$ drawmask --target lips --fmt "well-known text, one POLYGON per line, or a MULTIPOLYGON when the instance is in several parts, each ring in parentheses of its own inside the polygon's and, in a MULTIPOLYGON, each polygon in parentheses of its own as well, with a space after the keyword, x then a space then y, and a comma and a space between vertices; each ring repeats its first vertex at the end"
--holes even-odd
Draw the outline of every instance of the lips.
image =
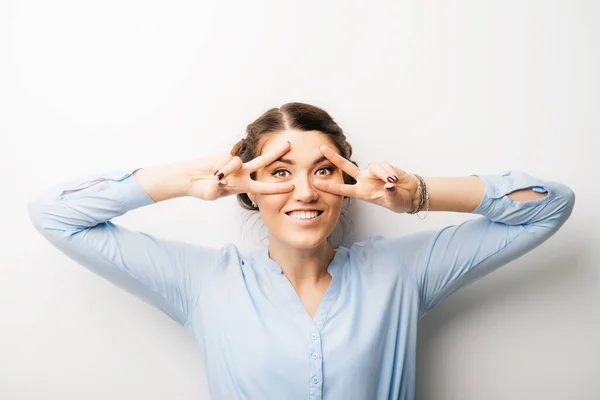
POLYGON ((287 214, 287 215, 298 220, 310 220, 320 216, 323 212, 322 210, 293 210, 285 213, 287 214))

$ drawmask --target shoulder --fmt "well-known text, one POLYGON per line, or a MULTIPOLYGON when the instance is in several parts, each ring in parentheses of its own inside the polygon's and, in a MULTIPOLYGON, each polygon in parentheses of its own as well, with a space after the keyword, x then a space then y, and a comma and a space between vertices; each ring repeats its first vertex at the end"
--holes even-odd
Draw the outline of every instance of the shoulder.
POLYGON ((368 239, 352 244, 348 251, 349 255, 348 258, 350 263, 355 271, 362 275, 369 276, 376 276, 385 277, 386 280, 398 278, 411 283, 416 283, 412 276, 408 273, 406 264, 409 259, 402 255, 412 250, 403 246, 398 246, 396 242, 399 238, 379 235, 372 235, 368 239))
POLYGON ((228 266, 243 265, 244 261, 246 257, 235 244, 229 243, 219 246, 214 247, 190 243, 179 242, 178 244, 182 253, 185 252, 187 257, 191 263, 203 268, 214 269, 220 269, 228 266))
POLYGON ((348 248, 349 259, 358 263, 364 266, 370 266, 375 263, 379 263, 383 261, 387 263, 398 263, 399 260, 393 250, 392 240, 390 238, 380 235, 373 235, 364 240, 354 243, 348 248))

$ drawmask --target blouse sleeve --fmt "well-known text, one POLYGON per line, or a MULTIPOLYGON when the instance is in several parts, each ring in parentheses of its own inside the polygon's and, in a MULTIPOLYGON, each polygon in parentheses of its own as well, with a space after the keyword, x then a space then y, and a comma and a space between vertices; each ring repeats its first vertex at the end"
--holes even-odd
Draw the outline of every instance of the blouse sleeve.
POLYGON ((534 249, 553 235, 565 222, 571 214, 575 201, 574 192, 566 185, 556 182, 536 178, 522 171, 512 171, 502 175, 477 175, 485 184, 485 193, 480 205, 470 213, 484 216, 471 219, 460 224, 390 239, 376 239, 385 247, 396 254, 409 277, 415 281, 420 295, 420 317, 424 315, 439 302, 460 288, 479 279, 502 266, 534 249), (514 191, 528 188, 543 193, 548 193, 545 197, 525 202, 516 201, 506 196, 514 191))
POLYGON ((161 310, 182 326, 187 325, 199 294, 200 285, 211 268, 218 264, 223 251, 177 241, 161 239, 147 233, 130 230, 113 223, 112 219, 134 209, 155 203, 138 184, 133 174, 136 170, 111 172, 97 176, 90 176, 45 189, 28 202, 28 214, 35 228, 55 247, 76 262, 135 296, 161 310))

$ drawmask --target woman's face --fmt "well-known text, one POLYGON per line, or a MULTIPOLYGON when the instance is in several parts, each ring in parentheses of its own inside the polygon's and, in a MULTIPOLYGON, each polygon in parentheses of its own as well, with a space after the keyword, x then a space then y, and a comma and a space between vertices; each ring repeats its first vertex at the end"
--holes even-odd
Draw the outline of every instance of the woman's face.
POLYGON ((313 186, 313 180, 326 179, 338 183, 343 183, 342 171, 323 156, 319 149, 320 145, 325 144, 336 151, 339 151, 328 136, 318 131, 288 130, 271 135, 262 149, 262 155, 287 141, 291 143, 290 150, 276 161, 256 172, 256 180, 267 182, 289 182, 294 184, 294 190, 281 194, 250 194, 251 199, 258 205, 262 219, 269 230, 271 244, 275 241, 296 248, 314 248, 324 243, 335 227, 340 217, 343 197, 318 190, 313 186))

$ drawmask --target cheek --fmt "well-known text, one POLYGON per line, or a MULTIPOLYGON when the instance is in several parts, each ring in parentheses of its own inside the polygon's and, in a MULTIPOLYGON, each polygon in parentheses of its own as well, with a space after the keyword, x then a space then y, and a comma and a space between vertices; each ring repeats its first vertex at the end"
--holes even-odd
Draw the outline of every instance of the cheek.
POLYGON ((268 212, 276 211, 284 205, 286 201, 286 197, 285 194, 272 194, 268 195, 262 194, 264 195, 257 195, 256 198, 261 207, 261 210, 268 212))
POLYGON ((330 194, 328 194, 327 202, 332 211, 336 213, 340 212, 343 202, 343 198, 339 196, 330 194))

